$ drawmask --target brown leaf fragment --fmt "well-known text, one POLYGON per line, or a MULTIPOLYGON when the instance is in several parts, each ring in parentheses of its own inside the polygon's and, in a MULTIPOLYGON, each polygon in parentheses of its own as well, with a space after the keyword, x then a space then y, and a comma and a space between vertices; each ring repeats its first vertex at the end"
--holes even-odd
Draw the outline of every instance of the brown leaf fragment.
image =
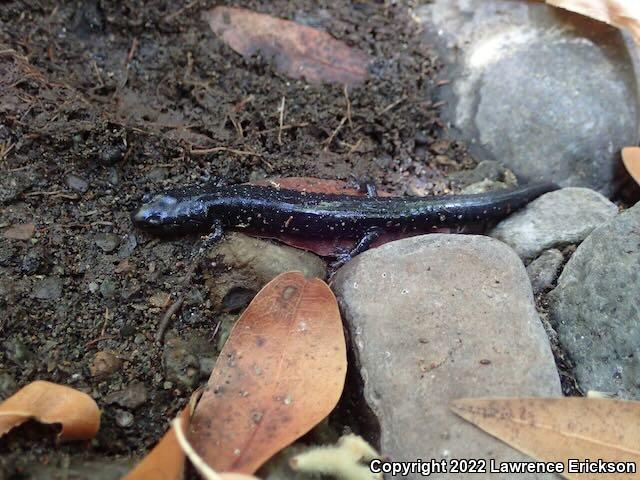
POLYGON ((87 440, 93 438, 98 431, 100 423, 100 411, 94 400, 86 394, 69 387, 44 381, 36 381, 27 385, 0 404, 0 437, 8 431, 32 418, 42 423, 49 424, 61 424, 62 428, 58 437, 60 441, 87 440))
POLYGON ((310 83, 326 82, 354 86, 363 83, 368 77, 369 56, 356 48, 352 48, 323 31, 291 21, 276 18, 241 8, 219 6, 207 11, 203 15, 213 32, 224 40, 233 50, 246 57, 259 53, 267 59, 273 58, 278 71, 292 78, 303 78, 310 83))
POLYGON ((545 0, 550 5, 565 9, 623 29, 627 29, 637 44, 640 45, 640 3, 636 0, 545 0))
POLYGON ((566 478, 592 479, 625 479, 638 478, 637 474, 615 473, 582 474, 569 472, 568 459, 614 462, 633 462, 640 467, 640 402, 595 398, 570 397, 566 398, 493 398, 459 399, 452 402, 451 409, 458 415, 506 443, 534 458, 548 462, 563 462, 564 472, 560 474, 566 478))
POLYGON ((622 149, 622 155, 623 163, 627 171, 632 178, 640 185, 640 147, 626 147, 622 149))
MULTIPOLYGON (((184 478, 185 456, 178 442, 174 429, 170 428, 158 443, 143 460, 138 463, 122 480, 181 480, 184 478)), ((179 418, 187 425, 191 414, 188 406, 179 414, 179 418)))
POLYGON ((2 232, 2 237, 7 239, 16 240, 28 240, 34 236, 35 230, 35 225, 32 223, 26 223, 24 224, 19 224, 15 225, 5 228, 2 232))
POLYGON ((251 474, 271 456, 307 432, 330 413, 341 395, 346 371, 346 349, 342 324, 336 300, 328 286, 320 279, 308 279, 298 272, 280 274, 259 292, 237 322, 221 353, 192 419, 189 440, 200 456, 215 470, 251 474))

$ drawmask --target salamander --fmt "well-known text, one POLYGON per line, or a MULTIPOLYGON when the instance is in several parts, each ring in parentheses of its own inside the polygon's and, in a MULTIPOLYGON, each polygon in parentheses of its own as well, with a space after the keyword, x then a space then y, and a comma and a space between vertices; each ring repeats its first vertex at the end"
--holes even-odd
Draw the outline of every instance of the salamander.
POLYGON ((558 187, 551 183, 542 182, 529 184, 515 189, 494 191, 481 194, 420 197, 406 197, 358 196, 304 192, 265 186, 248 185, 218 186, 209 185, 185 187, 161 193, 142 205, 134 214, 133 221, 138 227, 160 235, 174 235, 208 231, 212 240, 220 239, 225 229, 248 230, 254 233, 272 236, 284 234, 326 239, 347 238, 361 240, 352 251, 340 255, 342 262, 367 249, 382 233, 427 232, 438 227, 452 227, 500 219, 519 209, 535 198, 558 187))

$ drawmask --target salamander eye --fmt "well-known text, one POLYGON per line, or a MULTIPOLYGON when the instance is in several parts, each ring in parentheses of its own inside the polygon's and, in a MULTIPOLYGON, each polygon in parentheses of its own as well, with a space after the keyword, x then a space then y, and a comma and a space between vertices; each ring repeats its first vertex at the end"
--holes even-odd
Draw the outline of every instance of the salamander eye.
POLYGON ((149 203, 153 197, 154 196, 150 193, 147 193, 143 195, 142 200, 143 203, 149 203))

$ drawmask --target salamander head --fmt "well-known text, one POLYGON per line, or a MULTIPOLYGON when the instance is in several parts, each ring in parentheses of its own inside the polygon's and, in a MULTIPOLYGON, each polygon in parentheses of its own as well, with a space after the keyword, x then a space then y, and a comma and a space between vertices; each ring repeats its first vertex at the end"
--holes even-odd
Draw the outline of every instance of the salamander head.
POLYGON ((196 198, 183 198, 165 193, 156 196, 145 202, 133 215, 133 222, 137 227, 162 235, 174 235, 184 233, 189 233, 207 230, 211 225, 211 221, 207 219, 206 210, 203 202, 196 198))

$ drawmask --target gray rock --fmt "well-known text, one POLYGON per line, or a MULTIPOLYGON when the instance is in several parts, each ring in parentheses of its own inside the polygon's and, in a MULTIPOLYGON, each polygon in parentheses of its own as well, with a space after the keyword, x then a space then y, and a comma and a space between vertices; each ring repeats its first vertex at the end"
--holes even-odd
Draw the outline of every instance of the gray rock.
POLYGON ((551 320, 558 333, 560 341, 575 363, 575 374, 579 384, 584 391, 593 390, 615 393, 624 398, 640 399, 640 296, 637 289, 640 284, 640 203, 621 214, 609 223, 595 230, 578 248, 565 267, 551 296, 551 320))
POLYGON ((137 246, 137 239, 134 233, 129 233, 125 238, 117 252, 118 258, 123 259, 129 258, 137 246))
MULTIPOLYGON (((333 285, 352 339, 357 368, 364 380, 364 398, 380 423, 382 453, 396 460, 423 458, 492 458, 500 460, 524 460, 525 456, 455 416, 448 408, 450 400, 465 397, 500 396, 556 396, 561 394, 560 385, 549 343, 534 306, 530 285, 522 262, 512 250, 501 242, 484 236, 431 234, 393 242, 361 254, 336 273, 333 285)), ((437 478, 459 478, 454 473, 437 478)), ((484 474, 482 478, 505 478, 484 474)), ((524 478, 552 478, 532 475, 524 478)))
POLYGON ((471 184, 462 189, 461 194, 479 194, 509 188, 508 185, 502 182, 489 180, 482 180, 482 181, 471 184))
POLYGON ((427 42, 436 44, 446 65, 441 77, 453 80, 450 84, 438 89, 446 104, 442 115, 453 124, 453 132, 470 144, 477 158, 502 161, 518 175, 530 179, 543 177, 567 186, 588 186, 608 196, 615 191, 616 171, 619 167, 619 151, 623 146, 636 144, 638 140, 638 91, 631 56, 622 35, 617 29, 576 14, 550 7, 540 2, 518 2, 503 0, 435 0, 417 9, 416 14, 423 23, 427 42))
POLYGON ((120 237, 117 235, 109 233, 98 233, 95 238, 95 244, 105 253, 109 253, 113 251, 117 248, 120 243, 120 237))
POLYGON ((127 428, 133 425, 134 421, 134 416, 130 412, 123 410, 117 409, 115 413, 115 420, 117 425, 122 428, 127 428))
POLYGON ((537 294, 551 288, 558 276, 559 271, 564 261, 564 256, 558 249, 551 249, 544 252, 536 259, 531 262, 527 267, 527 272, 529 276, 534 294, 537 294))
POLYGON ((178 337, 167 335, 167 339, 163 350, 162 363, 167 381, 172 384, 176 384, 182 388, 191 389, 195 387, 199 379, 200 371, 200 365, 197 356, 193 353, 190 343, 178 337))
POLYGON ((108 404, 116 404, 129 409, 134 409, 140 406, 146 402, 148 398, 147 390, 143 382, 135 381, 128 385, 122 390, 111 393, 104 397, 104 402, 108 404))
POLYGON ((605 223, 616 215, 618 208, 603 196, 592 190, 581 188, 564 188, 541 196, 519 211, 502 221, 489 234, 509 245, 526 261, 536 257, 544 250, 559 246, 581 242, 595 228, 605 223))
POLYGON ((225 235, 224 240, 213 247, 207 254, 210 259, 221 263, 227 267, 223 272, 216 272, 214 276, 210 276, 206 282, 212 302, 216 305, 223 306, 226 297, 228 299, 231 292, 241 290, 258 292, 267 283, 278 275, 288 271, 301 271, 305 276, 322 278, 326 277, 326 263, 319 257, 314 254, 298 249, 255 238, 240 233, 230 232, 225 235))
POLYGON ((14 394, 17 390, 17 383, 13 377, 8 372, 4 372, 0 371, 0 401, 5 399, 14 394))
POLYGON ((71 189, 81 193, 85 193, 88 190, 89 186, 88 182, 80 176, 74 174, 70 174, 66 176, 65 181, 66 185, 71 189))
POLYGON ((486 181, 498 182, 503 181, 507 172, 506 168, 503 165, 496 161, 485 160, 480 162, 474 169, 455 172, 450 175, 451 179, 459 183, 463 186, 468 186, 475 183, 486 181))
POLYGON ((60 298, 62 294, 62 280, 57 277, 44 277, 35 287, 33 293, 33 297, 37 299, 44 300, 55 300, 60 298))

